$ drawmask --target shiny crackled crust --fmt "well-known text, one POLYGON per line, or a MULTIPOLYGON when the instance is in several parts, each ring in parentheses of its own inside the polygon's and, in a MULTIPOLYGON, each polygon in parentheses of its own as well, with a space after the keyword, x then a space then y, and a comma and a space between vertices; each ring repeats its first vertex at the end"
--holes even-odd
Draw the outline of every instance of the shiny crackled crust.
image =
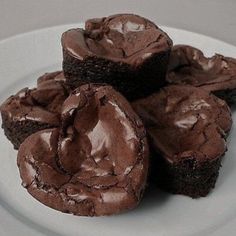
POLYGON ((67 51, 72 56, 80 60, 84 60, 88 57, 94 57, 101 58, 116 62, 126 63, 135 68, 148 58, 157 53, 170 50, 172 42, 168 35, 160 29, 152 22, 142 17, 131 14, 118 14, 112 16, 87 20, 85 24, 85 30, 81 29, 71 29, 63 33, 62 38, 62 44, 63 50, 67 51))
POLYGON ((165 85, 165 78, 172 42, 170 38, 154 24, 143 18, 135 15, 126 14, 122 15, 117 15, 105 18, 88 20, 86 23, 85 31, 81 29, 73 29, 66 32, 62 35, 63 61, 63 69, 69 86, 75 88, 86 82, 95 83, 106 83, 113 86, 117 90, 123 94, 128 100, 132 100, 147 96, 165 85), (121 33, 112 26, 109 26, 109 22, 114 19, 120 21, 120 17, 124 20, 129 23, 129 18, 132 18, 148 25, 148 30, 139 30, 132 32, 130 38, 132 42, 136 39, 135 43, 128 42, 125 35, 129 35, 129 33, 121 33), (91 51, 85 41, 86 36, 90 43, 98 45, 91 51), (152 37, 155 42, 145 47, 144 43, 152 37), (113 41, 114 47, 109 48, 106 43, 103 45, 106 40, 113 41), (141 50, 136 49, 140 42, 141 50), (128 53, 128 51, 138 51, 135 53, 128 53), (113 55, 117 50, 120 52, 113 55), (118 40, 120 36, 123 40, 118 40), (149 37, 146 41, 144 37, 149 37), (108 38, 112 35, 112 39, 108 38), (105 49, 100 49, 103 47, 104 45, 105 49), (135 34, 142 34, 138 36, 135 34), (80 43, 82 39, 83 43, 80 43))
POLYGON ((224 56, 217 54, 211 57, 205 57, 202 51, 196 48, 186 45, 175 45, 172 50, 170 58, 169 67, 167 75, 167 82, 171 84, 186 85, 192 85, 203 89, 210 92, 214 92, 215 95, 227 101, 235 101, 236 93, 236 59, 224 56))
POLYGON ((24 141, 26 137, 40 130, 47 128, 57 127, 59 124, 60 118, 59 114, 61 109, 61 105, 68 95, 68 91, 64 84, 65 84, 65 79, 62 72, 58 71, 59 72, 47 73, 43 75, 44 76, 39 77, 36 88, 32 89, 27 88, 20 90, 17 94, 10 97, 1 105, 2 127, 7 137, 12 143, 15 149, 18 149, 20 144, 24 141))
POLYGON ((23 184, 27 189, 30 194, 43 203, 48 206, 61 211, 77 215, 94 216, 115 214, 121 211, 130 209, 136 206, 140 200, 145 187, 148 168, 148 148, 144 129, 142 123, 127 102, 116 92, 110 87, 96 87, 84 86, 77 90, 65 101, 62 111, 62 129, 51 129, 40 131, 27 138, 20 148, 18 156, 18 164, 23 184), (109 129, 109 131, 104 133, 102 129, 109 129), (89 115, 91 119, 87 119, 89 115))
POLYGON ((152 172, 153 180, 159 184, 162 188, 174 193, 184 194, 194 198, 207 195, 214 186, 218 175, 222 157, 227 149, 225 140, 227 134, 230 130, 232 122, 230 109, 224 101, 216 97, 201 89, 190 86, 176 86, 167 87, 163 89, 158 93, 144 99, 137 101, 132 104, 134 109, 141 117, 147 129, 149 135, 152 148, 152 172))

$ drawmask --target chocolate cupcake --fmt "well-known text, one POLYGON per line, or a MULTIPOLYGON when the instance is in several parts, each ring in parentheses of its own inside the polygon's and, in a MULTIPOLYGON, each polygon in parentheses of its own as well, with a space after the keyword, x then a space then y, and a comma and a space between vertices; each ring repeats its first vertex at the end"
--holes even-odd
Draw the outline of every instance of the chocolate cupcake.
POLYGON ((230 104, 234 103, 236 100, 236 59, 216 54, 212 57, 208 58, 198 49, 190 46, 184 45, 177 45, 172 48, 167 77, 167 82, 171 84, 184 85, 192 85, 206 90, 207 91, 212 92, 217 96, 225 100, 230 104))
POLYGON ((214 188, 221 164, 221 160, 226 150, 226 135, 230 130, 232 123, 230 110, 225 102, 206 91, 202 89, 190 86, 173 86, 175 85, 164 88, 159 92, 148 97, 134 102, 133 105, 134 110, 140 115, 147 129, 150 141, 152 152, 152 162, 151 166, 152 172, 152 180, 158 183, 161 188, 173 193, 187 195, 193 198, 206 196, 212 188, 214 188))
POLYGON ((26 88, 20 90, 17 94, 10 97, 2 104, 0 108, 1 112, 2 120, 2 127, 7 137, 12 143, 15 149, 18 149, 20 144, 24 141, 26 137, 38 131, 46 128, 57 127, 60 123, 60 116, 61 106, 64 101, 68 95, 68 92, 64 85, 65 83, 65 79, 62 72, 55 72, 51 73, 47 73, 38 79, 37 88, 32 89, 26 88))
POLYGON ((123 94, 127 99, 131 100, 146 96, 157 90, 165 84, 165 78, 170 51, 172 46, 172 42, 168 35, 150 21, 142 17, 131 14, 120 14, 97 19, 88 20, 85 25, 85 30, 81 29, 71 29, 62 34, 63 62, 63 69, 69 85, 74 88, 84 83, 106 83, 112 86, 123 94))
POLYGON ((148 147, 144 128, 140 119, 135 113, 127 101, 117 92, 111 86, 100 86, 91 84, 82 86, 73 92, 65 101, 62 108, 62 113, 61 128, 47 129, 38 132, 28 137, 21 145, 18 154, 18 164, 23 185, 31 195, 44 204, 50 207, 63 212, 86 216, 95 216, 116 214, 122 211, 134 208, 140 201, 145 187, 148 169, 148 147))

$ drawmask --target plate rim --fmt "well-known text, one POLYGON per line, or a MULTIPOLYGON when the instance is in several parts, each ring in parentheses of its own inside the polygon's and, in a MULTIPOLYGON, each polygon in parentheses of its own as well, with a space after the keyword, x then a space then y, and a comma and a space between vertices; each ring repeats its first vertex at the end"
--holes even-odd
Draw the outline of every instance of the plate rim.
MULTIPOLYGON (((13 35, 9 37, 4 38, 0 40, 0 46, 9 41, 20 39, 30 35, 43 33, 43 31, 54 30, 56 31, 61 28, 68 28, 81 25, 85 23, 72 23, 70 24, 64 24, 56 25, 48 27, 41 28, 26 32, 13 35)), ((160 25, 161 29, 175 31, 175 30, 185 32, 183 33, 191 34, 197 37, 203 37, 207 40, 213 40, 217 42, 218 43, 226 45, 229 47, 234 47, 236 50, 236 45, 231 44, 220 39, 203 34, 195 32, 180 28, 172 27, 167 26, 169 25, 160 25)), ((222 228, 225 234, 225 232, 227 233, 228 228, 232 227, 232 226, 236 229, 236 217, 234 218, 223 225, 215 226, 214 229, 210 228, 198 232, 190 235, 192 235, 192 236, 201 234, 204 235, 214 235, 217 236, 219 231, 219 234, 222 228)), ((28 228, 28 227, 30 227, 25 224, 19 219, 9 212, 0 202, 0 209, 3 209, 4 212, 11 217, 14 222, 16 221, 21 224, 28 228)), ((40 232, 35 230, 34 228, 30 228, 34 233, 34 235, 45 235, 40 232)), ((40 225, 34 222, 34 224, 37 224, 40 228, 48 230, 47 228, 40 225)), ((57 233, 52 232, 53 234, 58 235, 57 233)), ((4 229, 1 226, 0 224, 0 229, 4 229)), ((18 212, 16 213, 20 214, 22 213, 18 212)))
MULTIPOLYGON (((0 44, 7 42, 5 41, 13 40, 16 38, 20 38, 25 36, 29 34, 34 34, 39 33, 42 31, 64 27, 68 27, 69 30, 71 26, 76 28, 76 24, 78 29, 79 27, 77 26, 82 25, 84 25, 84 23, 79 22, 79 23, 59 24, 52 26, 40 28, 34 30, 12 35, 8 37, 4 38, 0 40, 0 44)), ((163 25, 161 24, 157 26, 161 29, 164 28, 164 32, 166 28, 167 29, 174 30, 179 30, 184 32, 186 33, 190 33, 196 36, 203 36, 210 39, 211 40, 218 41, 218 43, 223 43, 231 47, 236 47, 236 45, 234 45, 230 43, 224 41, 219 38, 210 36, 211 35, 204 34, 181 28, 171 27, 173 26, 163 25)))

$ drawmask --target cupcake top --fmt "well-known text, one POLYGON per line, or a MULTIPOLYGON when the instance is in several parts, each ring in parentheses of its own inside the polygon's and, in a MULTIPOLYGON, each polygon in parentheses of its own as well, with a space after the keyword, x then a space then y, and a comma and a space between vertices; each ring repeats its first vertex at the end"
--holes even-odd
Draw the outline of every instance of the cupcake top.
POLYGON ((83 85, 75 90, 65 101, 62 108, 62 116, 60 128, 42 130, 28 137, 21 145, 18 155, 18 163, 23 184, 32 195, 43 203, 58 210, 64 211, 78 215, 84 215, 93 216, 114 214, 124 210, 130 209, 136 206, 140 200, 145 186, 148 168, 148 147, 146 139, 145 130, 140 119, 135 113, 127 101, 117 92, 112 87, 93 85, 83 85))
POLYGON ((198 88, 190 86, 182 86, 172 85, 163 89, 158 93, 152 95, 144 99, 139 100, 133 103, 133 107, 143 120, 149 134, 151 138, 154 149, 162 154, 167 159, 171 162, 177 161, 183 158, 192 156, 199 160, 214 159, 223 155, 226 149, 225 140, 225 136, 231 128, 232 122, 230 109, 224 101, 208 93, 208 92, 198 88))
POLYGON ((14 121, 20 121, 20 122, 28 120, 46 123, 53 125, 59 124, 61 107, 63 102, 69 94, 64 86, 65 79, 62 72, 54 72, 52 73, 47 73, 39 78, 37 84, 37 88, 32 89, 26 88, 22 89, 16 94, 10 97, 2 104, 0 108, 2 113, 8 116, 8 118, 14 121))
POLYGON ((140 64, 145 60, 154 54, 169 50, 172 46, 172 42, 168 35, 160 29, 152 22, 142 17, 131 14, 118 14, 112 16, 87 20, 85 24, 85 30, 81 29, 72 29, 65 32, 62 36, 62 43, 63 49, 67 51, 74 56, 82 60, 89 56, 95 56, 115 61, 119 61, 136 66, 140 64))
POLYGON ((211 92, 221 90, 231 90, 236 88, 236 59, 224 56, 217 54, 209 58, 204 56, 203 52, 196 48, 186 45, 175 45, 172 50, 170 58, 169 67, 167 75, 167 82, 171 84, 187 85, 191 85, 203 88, 203 89, 211 92))

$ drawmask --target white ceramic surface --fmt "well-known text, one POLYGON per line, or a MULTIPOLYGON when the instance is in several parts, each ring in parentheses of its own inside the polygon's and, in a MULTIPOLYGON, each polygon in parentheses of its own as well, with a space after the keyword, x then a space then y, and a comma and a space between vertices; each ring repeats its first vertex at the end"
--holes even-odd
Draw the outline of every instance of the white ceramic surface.
MULTIPOLYGON (((94 218, 78 217, 61 213, 43 205, 30 196, 20 184, 21 182, 16 164, 16 152, 0 130, 0 150, 1 154, 0 175, 0 236, 23 236, 27 235, 42 236, 79 236, 97 236, 142 235, 168 236, 235 235, 236 231, 236 188, 235 184, 236 176, 236 147, 234 143, 236 139, 236 130, 233 126, 229 139, 229 150, 225 157, 215 189, 209 196, 195 200, 182 196, 168 194, 154 189, 146 193, 139 207, 132 211, 117 216, 94 218)), ((75 25, 66 25, 23 34, 15 37, 0 41, 0 76, 1 80, 0 93, 0 102, 24 86, 30 86, 34 85, 37 77, 44 72, 60 69, 62 59, 60 41, 61 33, 75 25)), ((236 56, 236 47, 205 36, 173 28, 163 27, 169 34, 175 43, 186 43, 200 48, 208 55, 218 52, 228 56, 236 56)), ((236 123, 236 116, 234 112, 233 117, 236 123)))
POLYGON ((82 22, 90 18, 107 16, 112 14, 121 13, 134 13, 148 18, 160 25, 166 25, 177 28, 181 28, 210 36, 232 44, 236 46, 236 0, 147 0, 96 0, 42 0, 38 1, 26 0, 0 0, 0 40, 13 35, 47 27, 65 24, 82 22))

